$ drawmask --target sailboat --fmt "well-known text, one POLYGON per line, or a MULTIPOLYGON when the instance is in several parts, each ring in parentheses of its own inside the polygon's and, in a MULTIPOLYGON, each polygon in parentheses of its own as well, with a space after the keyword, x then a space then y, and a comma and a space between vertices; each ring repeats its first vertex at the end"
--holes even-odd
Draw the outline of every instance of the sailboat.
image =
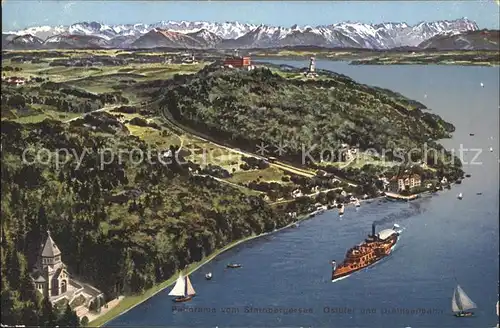
POLYGON ((355 207, 358 208, 361 206, 360 202, 357 198, 355 202, 355 207))
POLYGON ((457 198, 461 200, 463 197, 462 193, 459 193, 457 197, 457 198))
POLYGON ((477 308, 477 306, 467 295, 461 287, 458 284, 454 291, 452 299, 452 310, 455 314, 456 317, 471 317, 474 313, 467 310, 469 310, 477 308))
POLYGON ((194 297, 196 293, 191 283, 188 275, 184 276, 180 273, 175 285, 169 294, 171 296, 178 296, 172 300, 175 302, 184 302, 189 301, 194 297))

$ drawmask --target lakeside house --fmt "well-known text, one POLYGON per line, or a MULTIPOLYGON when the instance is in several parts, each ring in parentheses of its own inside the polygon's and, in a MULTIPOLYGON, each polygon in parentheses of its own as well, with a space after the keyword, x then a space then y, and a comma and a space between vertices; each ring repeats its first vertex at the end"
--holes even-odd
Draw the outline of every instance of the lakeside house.
POLYGON ((88 284, 83 283, 75 279, 68 273, 66 265, 63 263, 61 258, 62 254, 50 235, 50 231, 47 231, 47 238, 38 259, 38 261, 31 275, 35 287, 43 296, 48 298, 53 305, 57 303, 68 303, 73 308, 82 307, 90 308, 92 303, 99 298, 100 304, 104 305, 104 294, 96 288, 88 284))
POLYGON ((390 182, 385 176, 381 175, 380 175, 378 179, 380 181, 381 181, 383 188, 383 190, 389 190, 390 186, 390 182))
POLYGON ((343 156, 343 159, 341 160, 348 162, 353 160, 356 156, 358 152, 358 148, 356 147, 351 147, 350 145, 346 144, 341 144, 341 152, 343 156))
POLYGON ((300 189, 296 189, 294 190, 293 190, 291 194, 292 198, 296 198, 304 196, 303 195, 303 194, 300 189))
POLYGON ((389 185, 389 189, 390 191, 398 193, 405 190, 410 190, 414 188, 422 186, 421 185, 421 179, 420 175, 416 174, 404 174, 406 175, 399 176, 395 176, 391 179, 390 180, 389 185))

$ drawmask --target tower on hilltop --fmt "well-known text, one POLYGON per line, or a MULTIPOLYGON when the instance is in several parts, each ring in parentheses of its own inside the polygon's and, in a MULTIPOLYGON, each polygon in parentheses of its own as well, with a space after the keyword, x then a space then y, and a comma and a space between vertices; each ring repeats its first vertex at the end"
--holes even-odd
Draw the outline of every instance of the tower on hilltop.
POLYGON ((311 57, 310 58, 309 69, 309 73, 314 73, 315 71, 315 57, 313 56, 311 57))

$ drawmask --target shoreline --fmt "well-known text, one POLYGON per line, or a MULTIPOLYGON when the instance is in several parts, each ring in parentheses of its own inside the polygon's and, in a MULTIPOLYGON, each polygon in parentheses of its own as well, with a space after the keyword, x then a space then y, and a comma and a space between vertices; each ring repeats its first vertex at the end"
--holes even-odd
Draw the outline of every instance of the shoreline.
MULTIPOLYGON (((339 62, 346 62, 350 65, 355 66, 398 66, 403 65, 407 66, 416 65, 431 65, 454 66, 460 66, 467 67, 471 66, 480 67, 496 67, 500 66, 499 62, 480 62, 469 61, 465 62, 455 61, 450 62, 450 61, 443 60, 431 62, 427 62, 411 61, 413 58, 404 58, 398 61, 388 62, 378 61, 368 62, 367 59, 354 56, 345 55, 331 56, 322 56, 317 54, 315 59, 320 60, 339 62)), ((272 60, 295 61, 308 61, 310 58, 310 54, 296 55, 251 55, 255 60, 259 60, 263 59, 272 60)))
MULTIPOLYGON (((165 281, 155 285, 141 294, 137 295, 124 296, 123 300, 112 309, 101 317, 95 318, 97 319, 89 323, 88 327, 102 327, 106 324, 129 311, 151 298, 160 292, 174 284, 178 276, 178 272, 165 281), (125 302, 127 299, 131 301, 130 306, 125 302)), ((262 237, 270 235, 291 227, 296 223, 312 218, 309 213, 300 217, 296 220, 290 223, 285 226, 275 230, 257 235, 252 235, 231 243, 218 250, 215 251, 200 262, 191 263, 188 267, 188 274, 191 274, 199 269, 214 259, 219 255, 245 242, 262 237)))
MULTIPOLYGON (((121 302, 104 315, 89 323, 89 326, 94 327, 102 327, 108 323, 131 310, 156 295, 160 292, 174 284, 178 276, 178 271, 170 278, 152 287, 141 294, 137 295, 124 296, 121 302), (125 302, 127 298, 130 302, 130 305, 125 302)), ((281 228, 268 232, 257 235, 252 235, 231 243, 218 250, 215 251, 200 262, 191 263, 188 267, 188 274, 191 274, 201 268, 221 254, 241 244, 255 239, 273 234, 281 231, 290 228, 297 223, 315 218, 317 215, 322 214, 328 211, 339 211, 335 208, 330 209, 326 209, 318 213, 315 211, 304 214, 299 217, 294 221, 281 228)), ((361 200, 360 203, 368 203, 385 198, 385 196, 380 196, 361 200)), ((350 203, 345 205, 346 206, 354 205, 350 203)), ((425 194, 425 192, 421 192, 420 194, 425 194)))

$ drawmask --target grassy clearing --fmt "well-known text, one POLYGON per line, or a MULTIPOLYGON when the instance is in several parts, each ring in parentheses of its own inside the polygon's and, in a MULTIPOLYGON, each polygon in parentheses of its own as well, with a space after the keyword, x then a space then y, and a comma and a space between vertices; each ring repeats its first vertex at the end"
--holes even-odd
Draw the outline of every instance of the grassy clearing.
POLYGON ((131 134, 140 138, 145 142, 154 148, 163 149, 168 149, 172 145, 176 146, 180 146, 182 141, 179 137, 174 134, 167 136, 162 136, 160 131, 156 129, 149 127, 143 127, 130 124, 127 123, 126 126, 129 130, 131 134))
POLYGON ((258 170, 242 171, 235 173, 232 177, 226 180, 235 183, 245 183, 253 181, 258 179, 264 182, 282 182, 281 178, 285 175, 283 171, 274 167, 270 167, 263 170, 258 170))
POLYGON ((191 155, 186 158, 203 167, 207 166, 209 164, 220 166, 231 173, 241 171, 240 166, 243 162, 241 159, 241 155, 237 153, 227 149, 219 147, 209 142, 197 138, 189 134, 185 134, 180 137, 184 140, 183 148, 190 151, 191 155))
POLYGON ((363 166, 368 164, 376 166, 391 167, 392 167, 399 164, 398 163, 381 159, 381 158, 369 154, 363 153, 359 153, 356 157, 349 165, 348 167, 358 168, 362 168, 363 166))
MULTIPOLYGON (((136 117, 142 117, 140 114, 136 113, 131 114, 127 113, 115 112, 109 112, 114 115, 115 115, 120 122, 125 124, 125 125, 131 134, 138 137, 148 144, 153 148, 164 149, 168 149, 170 145, 180 146, 183 142, 181 137, 175 134, 174 132, 164 128, 160 130, 150 127, 146 127, 134 125, 129 123, 124 123, 136 117)), ((157 123, 161 126, 161 122, 160 122, 154 118, 149 119, 157 123)))
MULTIPOLYGON (((68 120, 72 118, 80 116, 82 114, 78 113, 61 112, 54 110, 53 106, 40 105, 34 104, 36 105, 30 105, 32 112, 28 115, 23 116, 19 115, 15 118, 9 118, 9 119, 18 123, 26 124, 33 123, 37 123, 42 121, 46 119, 51 119, 63 121, 68 120)), ((18 115, 15 112, 14 115, 18 115)))

